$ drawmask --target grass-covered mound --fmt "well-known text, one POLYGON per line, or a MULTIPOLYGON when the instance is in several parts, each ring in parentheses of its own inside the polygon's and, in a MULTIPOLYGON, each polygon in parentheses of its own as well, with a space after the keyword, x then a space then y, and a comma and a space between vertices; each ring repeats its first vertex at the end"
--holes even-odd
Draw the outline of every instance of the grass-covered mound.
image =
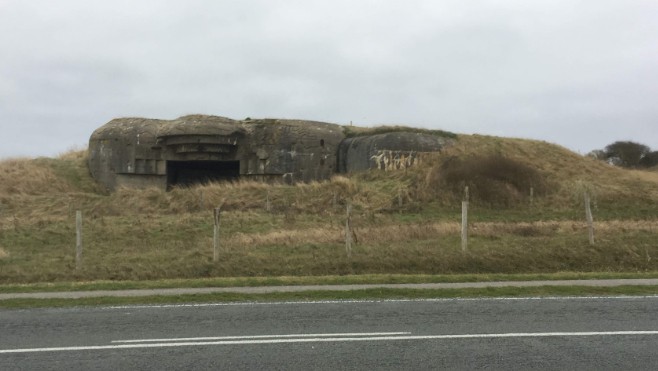
POLYGON ((329 181, 291 186, 246 182, 208 184, 166 192, 155 189, 123 189, 108 195, 89 177, 85 151, 72 152, 54 159, 11 159, 0 161, 0 283, 109 279, 147 279, 220 276, 311 275, 385 273, 520 273, 570 271, 649 271, 658 269, 658 172, 624 170, 542 141, 459 135, 453 145, 439 154, 424 154, 417 166, 398 171, 375 171, 337 176, 329 181), (460 250, 460 210, 465 186, 469 186, 471 223, 468 252, 460 250), (593 197, 596 244, 588 244, 582 200, 584 190, 593 197), (351 258, 346 257, 344 238, 345 207, 348 202, 354 206, 353 222, 356 239, 351 258), (213 208, 222 205, 221 237, 222 249, 218 263, 212 262, 213 208), (75 270, 75 210, 83 211, 83 268, 75 270))

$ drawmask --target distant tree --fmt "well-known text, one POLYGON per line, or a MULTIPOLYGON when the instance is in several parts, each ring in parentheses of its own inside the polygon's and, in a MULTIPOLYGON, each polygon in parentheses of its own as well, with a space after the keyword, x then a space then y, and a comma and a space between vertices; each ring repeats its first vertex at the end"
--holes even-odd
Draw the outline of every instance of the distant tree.
POLYGON ((612 163, 619 166, 631 168, 641 166, 640 161, 651 151, 648 146, 634 142, 628 141, 617 141, 605 147, 606 159, 612 163))
POLYGON ((646 154, 640 161, 640 166, 648 168, 651 167, 658 166, 658 151, 654 151, 646 154))

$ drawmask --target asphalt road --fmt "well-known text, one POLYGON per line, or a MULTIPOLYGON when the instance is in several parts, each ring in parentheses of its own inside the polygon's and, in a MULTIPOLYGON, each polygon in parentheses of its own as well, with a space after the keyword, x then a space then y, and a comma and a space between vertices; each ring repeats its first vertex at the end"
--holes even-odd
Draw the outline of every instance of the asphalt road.
POLYGON ((261 369, 273 370, 400 369, 420 370, 427 369, 533 369, 580 370, 658 369, 658 296, 636 297, 491 299, 450 299, 395 301, 337 301, 333 302, 205 304, 51 309, 0 310, 0 370, 28 370, 47 369, 70 370, 104 370, 261 369))

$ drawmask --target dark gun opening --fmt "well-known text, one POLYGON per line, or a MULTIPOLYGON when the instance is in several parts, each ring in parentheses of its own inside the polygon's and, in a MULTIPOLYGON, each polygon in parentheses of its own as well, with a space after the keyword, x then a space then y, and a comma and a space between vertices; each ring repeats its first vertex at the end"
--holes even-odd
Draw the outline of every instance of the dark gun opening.
POLYGON ((190 186, 198 184, 203 184, 212 182, 238 180, 240 173, 240 161, 167 161, 167 190, 175 186, 190 186))

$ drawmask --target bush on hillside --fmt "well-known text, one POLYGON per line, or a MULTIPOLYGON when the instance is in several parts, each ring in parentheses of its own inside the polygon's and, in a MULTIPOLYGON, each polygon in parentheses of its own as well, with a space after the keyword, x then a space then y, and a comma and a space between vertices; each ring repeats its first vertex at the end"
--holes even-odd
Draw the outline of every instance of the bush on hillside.
POLYGON ((531 167, 500 155, 491 155, 489 156, 476 156, 462 159, 456 157, 448 158, 436 169, 433 178, 435 187, 445 188, 449 189, 454 197, 461 198, 465 186, 469 187, 470 200, 489 205, 510 206, 528 198, 532 187, 535 195, 540 195, 546 192, 547 187, 544 178, 540 172, 531 167))
POLYGON ((629 168, 633 168, 642 166, 641 160, 648 155, 652 151, 648 146, 638 143, 630 141, 617 141, 605 147, 605 159, 615 165, 629 168))

